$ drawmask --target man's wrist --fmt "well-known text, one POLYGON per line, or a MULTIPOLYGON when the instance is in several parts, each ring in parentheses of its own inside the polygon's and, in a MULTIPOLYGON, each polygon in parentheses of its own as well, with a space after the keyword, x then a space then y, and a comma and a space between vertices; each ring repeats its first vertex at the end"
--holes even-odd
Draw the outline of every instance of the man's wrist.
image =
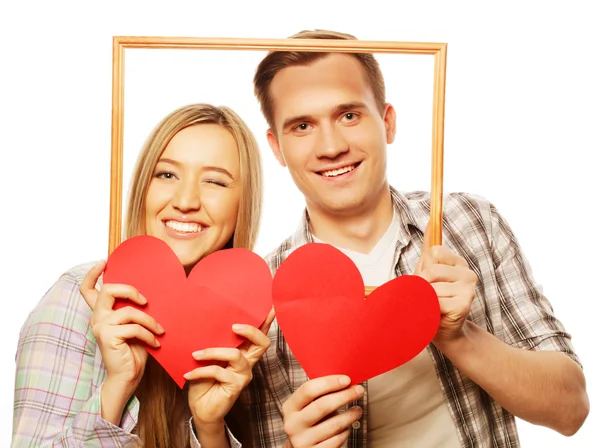
POLYGON ((472 352, 474 348, 474 334, 473 323, 466 320, 460 332, 451 336, 437 335, 433 342, 436 347, 449 359, 455 364, 462 359, 467 358, 472 352))

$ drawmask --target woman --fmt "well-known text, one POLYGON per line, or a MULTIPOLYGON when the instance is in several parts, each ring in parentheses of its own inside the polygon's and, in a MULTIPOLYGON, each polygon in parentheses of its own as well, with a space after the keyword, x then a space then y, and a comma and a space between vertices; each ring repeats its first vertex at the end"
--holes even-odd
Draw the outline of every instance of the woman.
MULTIPOLYGON (((153 317, 132 307, 112 310, 115 297, 141 304, 146 300, 130 285, 102 284, 100 277, 105 263, 79 265, 63 275, 47 293, 29 316, 21 332, 18 347, 12 446, 101 446, 105 447, 138 446, 157 448, 193 446, 211 447, 240 446, 238 440, 249 439, 248 429, 240 433, 244 419, 236 415, 235 401, 251 378, 251 369, 270 344, 266 334, 274 316, 272 311, 260 330, 245 324, 232 329, 247 340, 238 349, 214 348, 192 355, 199 360, 215 362, 186 374, 187 384, 182 391, 156 361, 150 357, 139 341, 156 347, 163 330, 153 317)), ((126 238, 145 233, 160 238, 168 244, 188 271, 202 258, 222 248, 237 247, 252 249, 257 235, 262 199, 261 170, 258 145, 244 122, 229 108, 198 104, 178 109, 162 120, 145 143, 134 170, 127 211, 126 238)))

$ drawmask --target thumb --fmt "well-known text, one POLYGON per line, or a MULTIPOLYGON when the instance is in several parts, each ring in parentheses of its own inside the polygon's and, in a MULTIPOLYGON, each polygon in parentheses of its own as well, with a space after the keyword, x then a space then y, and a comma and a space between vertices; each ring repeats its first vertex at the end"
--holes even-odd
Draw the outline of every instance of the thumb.
POLYGON ((430 243, 431 239, 430 234, 430 220, 428 222, 423 235, 423 243, 421 249, 421 253, 417 264, 415 270, 415 275, 420 275, 423 269, 425 260, 430 250, 430 243))
POLYGON ((106 261, 102 260, 90 269, 84 278, 79 288, 80 292, 85 300, 89 307, 93 310, 99 293, 95 286, 106 265, 106 261))
POLYGON ((429 220, 428 222, 424 232, 423 238, 423 242, 422 251, 429 251, 431 246, 431 223, 429 220))
POLYGON ((268 334, 270 328, 272 323, 273 323, 275 316, 275 312, 274 307, 272 307, 266 319, 260 328, 260 331, 265 334, 268 334))

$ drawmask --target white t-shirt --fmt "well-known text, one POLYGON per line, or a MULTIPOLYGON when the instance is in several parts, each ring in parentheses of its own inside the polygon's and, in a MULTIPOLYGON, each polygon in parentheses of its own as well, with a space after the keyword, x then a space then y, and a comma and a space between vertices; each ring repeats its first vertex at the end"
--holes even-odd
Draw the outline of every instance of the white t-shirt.
MULTIPOLYGON (((393 370, 368 380, 368 446, 372 448, 400 448, 405 447, 430 448, 460 448, 457 430, 451 419, 449 408, 444 396, 429 352, 425 349, 409 362, 393 370)), ((338 248, 354 262, 361 274, 365 285, 370 286, 379 286, 395 277, 395 247, 398 237, 400 222, 395 212, 394 218, 389 228, 369 254, 338 248)), ((315 242, 324 242, 315 238, 315 242)))

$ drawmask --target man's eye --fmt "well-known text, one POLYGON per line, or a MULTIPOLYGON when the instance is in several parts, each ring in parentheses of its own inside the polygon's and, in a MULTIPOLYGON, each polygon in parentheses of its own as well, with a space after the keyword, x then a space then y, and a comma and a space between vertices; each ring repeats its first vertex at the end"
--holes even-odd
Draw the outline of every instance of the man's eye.
POLYGON ((301 123, 292 128, 292 131, 295 132, 300 133, 304 133, 310 131, 313 127, 310 123, 306 123, 305 121, 305 123, 301 123))

